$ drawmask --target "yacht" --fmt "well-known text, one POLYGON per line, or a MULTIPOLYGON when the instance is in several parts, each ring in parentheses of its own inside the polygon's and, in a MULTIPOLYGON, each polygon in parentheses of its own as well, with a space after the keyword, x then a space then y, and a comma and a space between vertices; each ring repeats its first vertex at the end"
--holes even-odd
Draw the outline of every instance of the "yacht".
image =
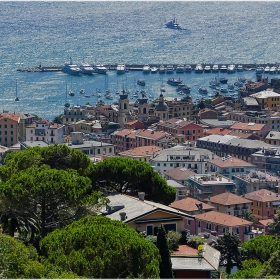
POLYGON ((186 65, 185 68, 185 72, 191 72, 192 70, 192 69, 191 65, 186 65))
POLYGON ((145 86, 145 80, 140 78, 140 79, 137 80, 137 84, 141 86, 145 86))
POLYGON ((173 86, 180 86, 178 85, 182 83, 182 80, 179 78, 169 78, 167 82, 169 84, 173 86))
POLYGON ((93 65, 94 73, 102 74, 106 74, 108 70, 103 64, 95 64, 93 65))
POLYGON ((165 24, 166 27, 172 29, 178 29, 178 30, 182 29, 179 23, 178 23, 176 18, 174 16, 174 19, 170 21, 165 24))
POLYGON ((200 87, 199 89, 199 93, 203 94, 207 94, 208 92, 207 88, 203 87, 200 87))
POLYGON ((143 67, 143 73, 150 73, 151 69, 149 65, 147 64, 146 63, 143 67))
POLYGON ((160 65, 159 69, 159 73, 163 74, 163 72, 164 74, 166 70, 163 64, 161 65, 160 65))
POLYGON ((277 72, 277 68, 275 66, 271 66, 273 67, 270 67, 269 73, 271 74, 275 74, 277 72))
POLYGON ((223 73, 227 72, 227 66, 226 65, 222 65, 220 68, 220 71, 223 73))
POLYGON ((92 75, 94 71, 93 67, 88 63, 83 60, 79 66, 79 67, 81 70, 82 74, 92 75))
POLYGON ((220 79, 220 83, 223 83, 224 84, 228 82, 228 79, 224 77, 221 77, 220 79))
POLYGON ((157 73, 158 69, 158 68, 154 66, 155 67, 151 67, 151 73, 157 73))
POLYGON ((176 69, 176 73, 184 73, 185 71, 185 66, 182 64, 178 64, 180 65, 177 65, 176 69))
POLYGON ((82 72, 80 68, 77 66, 79 65, 73 64, 72 59, 70 56, 70 61, 69 63, 65 63, 63 67, 62 68, 62 72, 73 75, 80 75, 82 72))
POLYGON ((228 89, 222 87, 221 89, 220 87, 220 92, 223 93, 228 93, 228 89))
POLYGON ((264 69, 265 74, 266 73, 269 73, 270 69, 269 65, 268 67, 267 65, 264 69))
POLYGON ((235 73, 236 72, 236 68, 234 64, 229 64, 231 65, 228 65, 227 69, 227 73, 235 73))
POLYGON ((204 68, 204 72, 207 73, 211 72, 211 67, 208 65, 207 64, 204 68))
POLYGON ((209 87, 214 88, 214 89, 221 84, 220 83, 220 82, 218 78, 216 77, 214 77, 209 83, 209 87))
POLYGON ((260 66, 259 65, 256 69, 256 74, 262 74, 264 71, 264 67, 260 66))
POLYGON ((118 74, 124 74, 126 71, 126 67, 124 63, 119 63, 116 68, 117 75, 118 74))
POLYGON ((170 74, 173 73, 174 69, 173 65, 169 65, 171 64, 167 65, 166 69, 166 73, 170 74))
POLYGON ((213 72, 218 72, 219 71, 219 67, 216 63, 214 66, 213 64, 212 71, 213 72))
POLYGON ((241 64, 237 66, 237 70, 238 72, 242 72, 243 70, 243 64, 242 66, 241 64))
POLYGON ((203 73, 203 68, 201 64, 197 64, 195 68, 195 73, 203 73))

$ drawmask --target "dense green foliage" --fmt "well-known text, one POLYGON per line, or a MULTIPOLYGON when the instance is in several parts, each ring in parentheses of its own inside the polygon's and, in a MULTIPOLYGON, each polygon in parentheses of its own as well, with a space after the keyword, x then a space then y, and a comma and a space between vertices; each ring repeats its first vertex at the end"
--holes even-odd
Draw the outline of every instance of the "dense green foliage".
POLYGON ((218 238, 216 243, 213 247, 219 251, 221 252, 220 265, 221 265, 225 266, 227 275, 228 274, 230 274, 231 270, 235 265, 240 269, 242 268, 242 262, 244 258, 244 249, 240 248, 241 244, 241 241, 237 234, 233 233, 226 232, 223 236, 218 238))
POLYGON ((130 195, 135 195, 139 192, 145 192, 147 200, 152 200, 167 205, 175 200, 176 189, 168 185, 166 181, 147 163, 126 158, 118 157, 103 159, 105 160, 94 165, 90 177, 94 186, 98 188, 104 187, 104 183, 108 188, 121 193, 125 193, 129 192, 130 195))
POLYGON ((276 215, 273 217, 273 221, 270 225, 269 223, 268 229, 269 233, 275 235, 280 236, 280 208, 279 208, 276 215))
POLYGON ((21 242, 11 237, 4 234, 0 234, 0 278, 44 278, 42 279, 50 278, 48 279, 57 278, 78 278, 78 275, 71 272, 64 271, 57 267, 53 266, 46 266, 38 261, 38 254, 33 246, 26 246, 21 242))
POLYGON ((197 236, 192 236, 194 237, 190 237, 187 241, 187 245, 188 245, 193 248, 197 249, 199 245, 202 245, 206 243, 206 242, 205 238, 197 236))
POLYGON ((63 124, 63 114, 59 114, 61 115, 56 116, 53 120, 54 123, 63 124))
POLYGON ((167 232, 167 238, 168 246, 169 250, 174 251, 178 250, 179 246, 179 242, 181 238, 181 234, 178 232, 176 232, 172 230, 171 230, 167 232))
POLYGON ((173 274, 172 267, 170 252, 168 245, 166 231, 163 225, 162 225, 158 227, 157 242, 157 247, 158 247, 161 258, 160 267, 160 278, 173 278, 173 274))
POLYGON ((249 221, 255 222, 255 216, 254 216, 252 211, 250 210, 246 210, 242 211, 241 219, 242 218, 249 221))
POLYGON ((91 278, 159 278, 159 270, 160 256, 158 250, 154 244, 137 233, 136 231, 120 221, 112 221, 106 217, 98 216, 94 216, 81 219, 67 226, 62 229, 56 230, 46 236, 41 242, 42 253, 46 258, 45 264, 51 264, 59 267, 65 271, 71 271, 80 276, 91 278))
POLYGON ((237 279, 251 279, 258 278, 258 275, 263 266, 261 262, 257 260, 247 259, 249 260, 244 260, 242 263, 242 269, 233 274, 229 275, 228 278, 237 279))
POLYGON ((259 236, 248 241, 242 244, 242 249, 243 247, 246 251, 246 258, 249 259, 254 259, 258 260, 262 263, 270 259, 272 253, 278 250, 280 250, 280 243, 278 239, 274 236, 270 235, 262 235, 264 236, 259 236))
POLYGON ((280 250, 278 250, 271 254, 271 256, 268 261, 264 263, 263 268, 262 268, 257 276, 259 278, 272 278, 279 279, 280 277, 280 250))

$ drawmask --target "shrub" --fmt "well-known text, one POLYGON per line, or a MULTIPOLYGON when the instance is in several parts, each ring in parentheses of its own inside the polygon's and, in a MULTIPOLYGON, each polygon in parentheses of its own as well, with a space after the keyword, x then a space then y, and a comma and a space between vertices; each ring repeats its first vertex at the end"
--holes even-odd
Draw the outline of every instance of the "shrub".
POLYGON ((206 243, 204 242, 206 242, 204 238, 196 236, 193 236, 189 242, 188 243, 189 246, 193 248, 197 249, 199 245, 202 245, 206 243))
POLYGON ((173 251, 178 250, 179 246, 179 242, 181 238, 181 233, 177 232, 170 230, 172 231, 168 231, 167 235, 167 239, 169 250, 173 251))

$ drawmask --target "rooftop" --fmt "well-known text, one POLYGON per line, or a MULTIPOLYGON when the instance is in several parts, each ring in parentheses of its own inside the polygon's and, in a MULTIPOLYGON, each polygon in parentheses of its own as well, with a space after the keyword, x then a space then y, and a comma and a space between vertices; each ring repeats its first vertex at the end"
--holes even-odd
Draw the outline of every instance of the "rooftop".
POLYGON ((201 204, 202 204, 202 209, 205 210, 212 210, 216 208, 208 204, 202 202, 196 199, 189 197, 187 197, 182 199, 171 203, 169 206, 177 209, 184 212, 192 212, 197 211, 199 210, 198 205, 201 204))
POLYGON ((228 157, 217 158, 210 160, 209 159, 209 164, 210 163, 219 167, 255 167, 254 165, 241 159, 234 157, 230 156, 226 156, 228 157))
POLYGON ((269 190, 265 189, 261 189, 250 193, 245 194, 244 197, 251 200, 262 202, 268 202, 279 201, 280 197, 275 193, 269 190))
POLYGON ((231 205, 244 204, 251 203, 251 201, 242 197, 234 194, 230 192, 224 192, 226 193, 222 193, 215 196, 213 196, 207 199, 204 200, 209 202, 218 204, 223 205, 231 205))

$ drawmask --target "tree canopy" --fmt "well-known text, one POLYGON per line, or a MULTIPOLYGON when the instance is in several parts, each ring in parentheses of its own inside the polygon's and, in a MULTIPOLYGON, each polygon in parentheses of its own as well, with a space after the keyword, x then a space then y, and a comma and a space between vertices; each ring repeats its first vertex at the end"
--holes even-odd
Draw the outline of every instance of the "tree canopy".
POLYGON ((102 216, 93 216, 84 218, 69 225, 61 229, 58 229, 47 235, 41 242, 41 250, 44 257, 46 258, 45 265, 50 264, 60 268, 64 271, 71 271, 79 276, 90 278, 159 278, 159 269, 160 257, 159 252, 154 244, 140 235, 133 229, 121 221, 114 221, 102 216))
POLYGON ((272 223, 268 225, 268 229, 269 233, 277 236, 280 236, 280 209, 278 209, 277 214, 273 217, 273 221, 272 223))
POLYGON ((93 167, 90 177, 94 186, 98 188, 105 186, 113 190, 121 193, 125 193, 129 192, 130 195, 134 195, 138 192, 145 192, 147 200, 151 200, 168 205, 175 200, 176 189, 168 185, 166 181, 148 164, 144 162, 121 157, 115 157, 106 159, 93 166, 93 167))
POLYGON ((225 266, 227 274, 230 274, 231 270, 235 265, 239 268, 242 268, 242 261, 244 257, 244 252, 245 251, 240 248, 241 244, 241 241, 237 234, 233 233, 226 232, 225 234, 217 239, 217 243, 213 246, 216 249, 221 252, 220 265, 221 265, 225 266))

